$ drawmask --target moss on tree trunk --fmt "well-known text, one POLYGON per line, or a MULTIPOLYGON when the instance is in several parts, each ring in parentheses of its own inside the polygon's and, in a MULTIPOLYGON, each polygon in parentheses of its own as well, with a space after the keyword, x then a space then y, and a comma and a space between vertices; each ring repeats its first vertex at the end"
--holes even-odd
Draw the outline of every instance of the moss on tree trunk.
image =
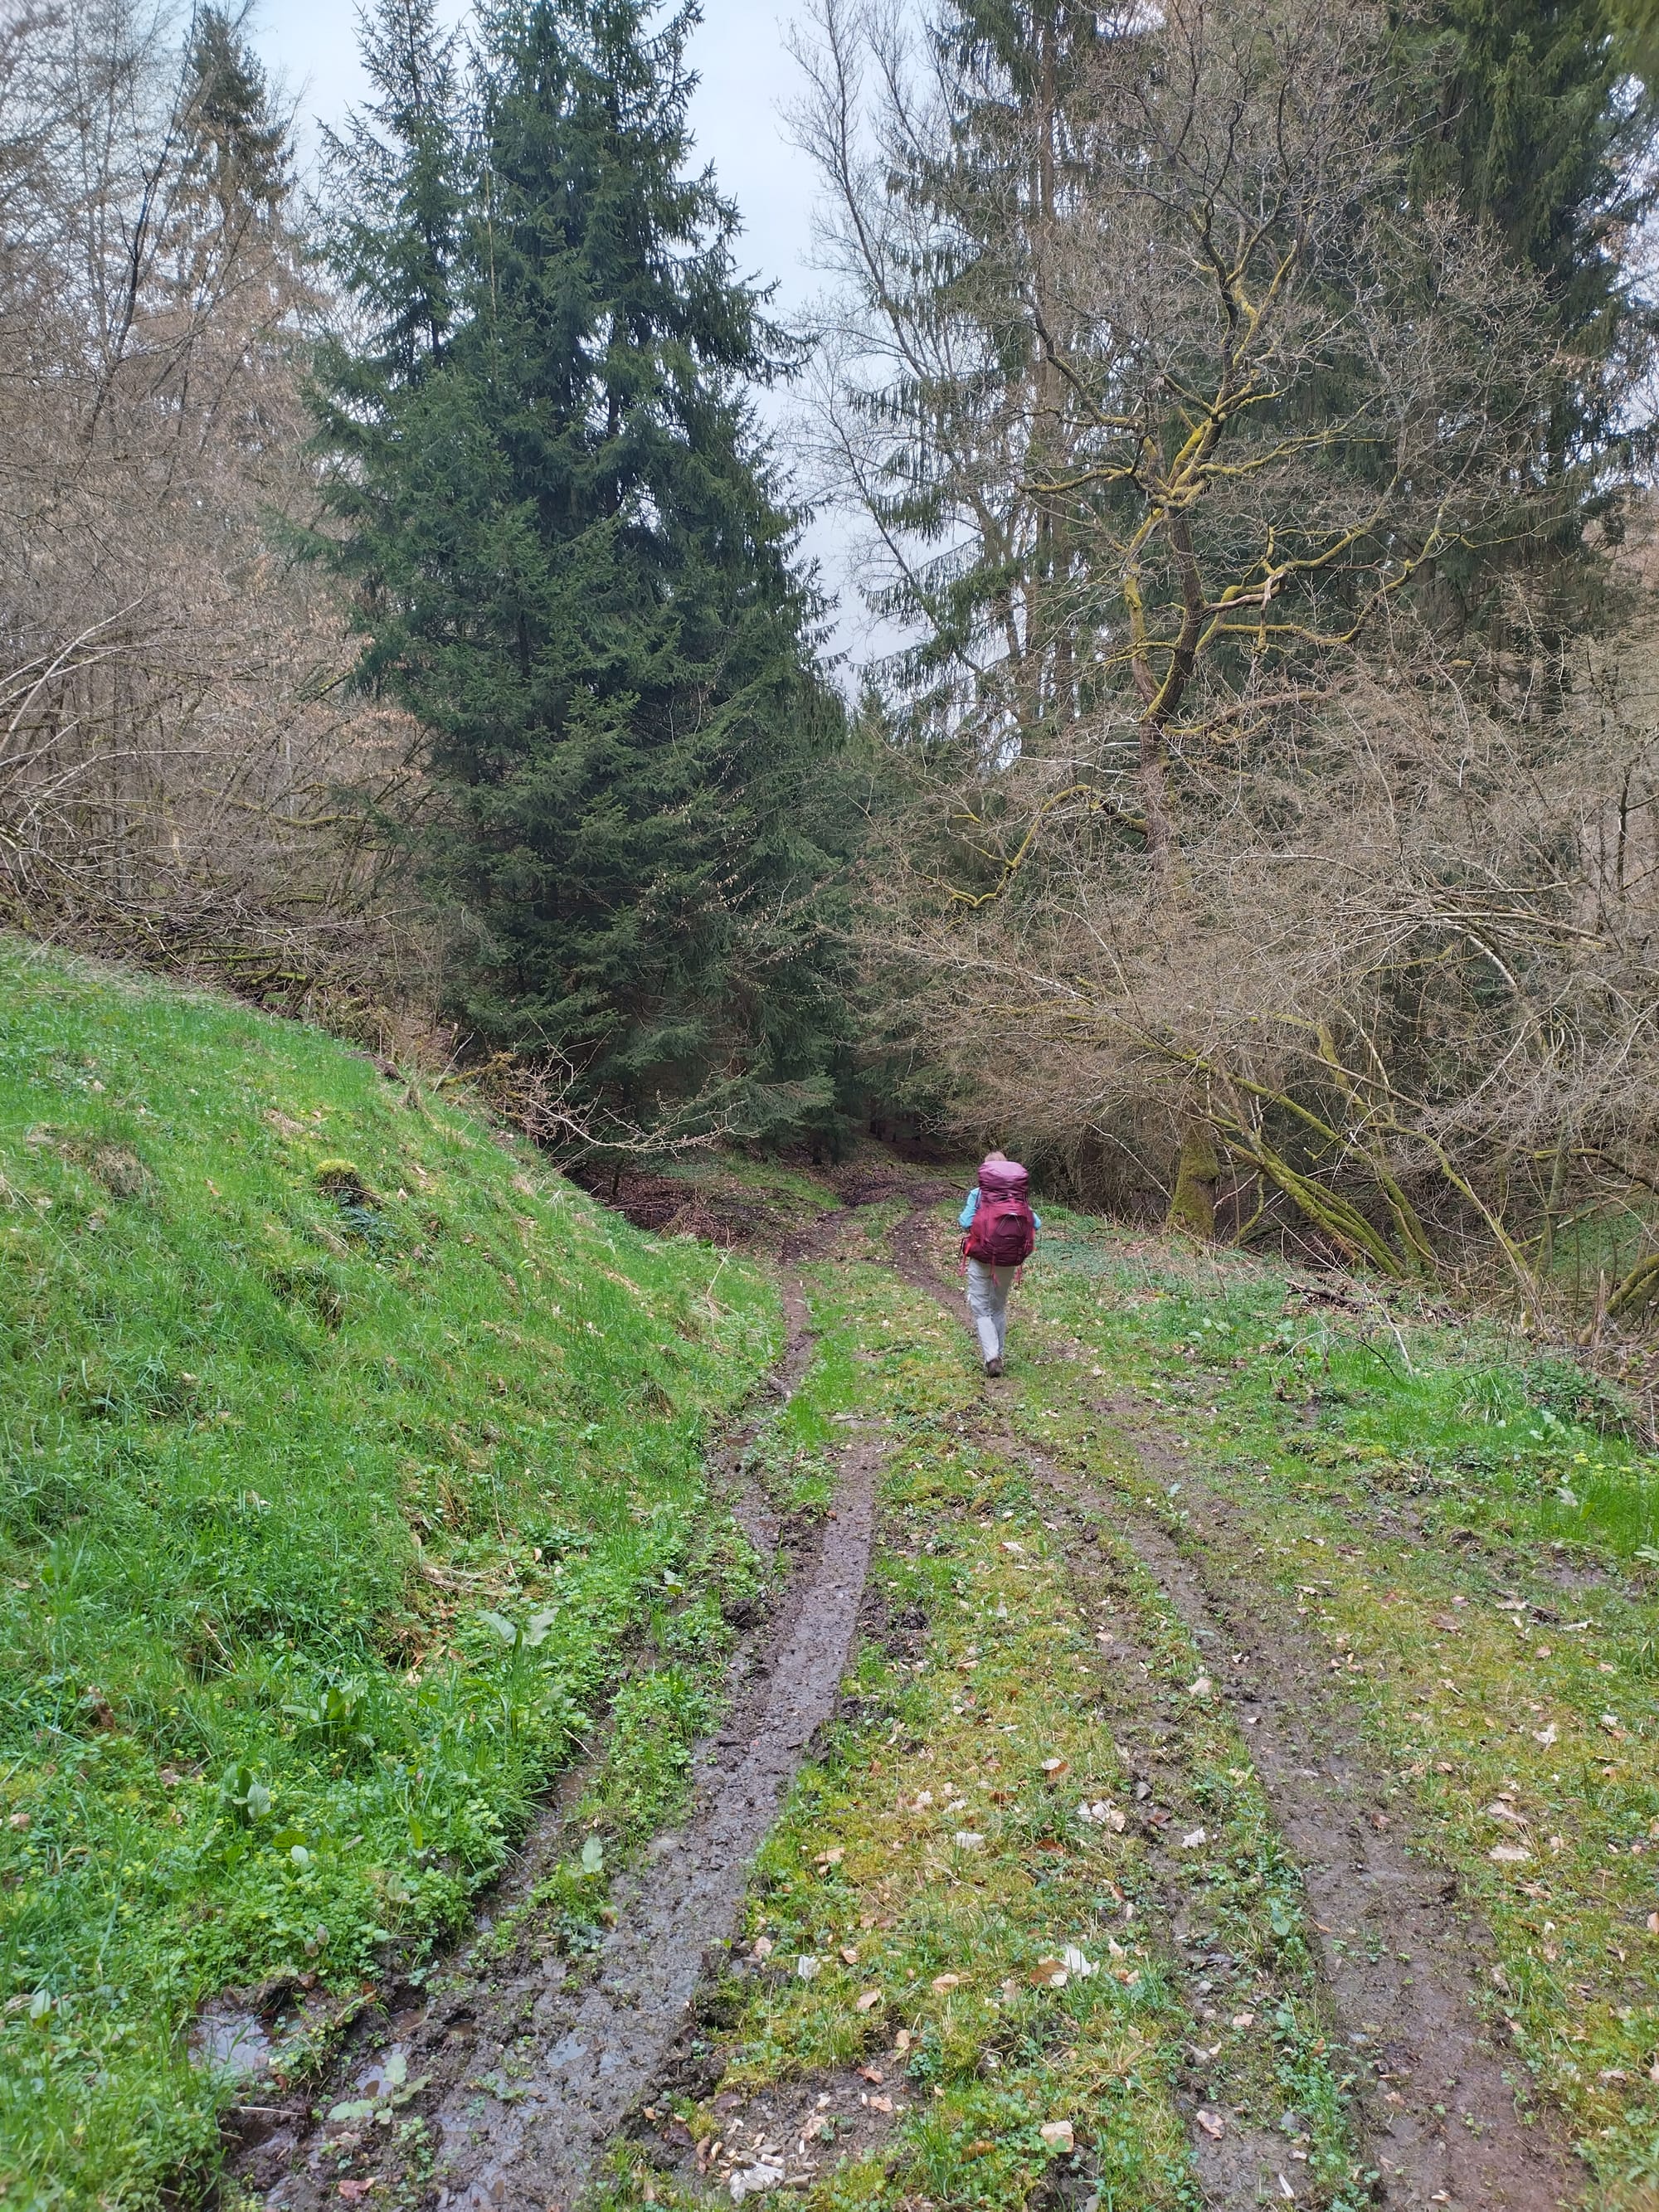
POLYGON ((1183 1127, 1176 1179, 1166 1225, 1172 1229, 1184 1229, 1207 1240, 1215 1235, 1215 1207, 1219 1162, 1212 1127, 1206 1121, 1193 1120, 1183 1127))

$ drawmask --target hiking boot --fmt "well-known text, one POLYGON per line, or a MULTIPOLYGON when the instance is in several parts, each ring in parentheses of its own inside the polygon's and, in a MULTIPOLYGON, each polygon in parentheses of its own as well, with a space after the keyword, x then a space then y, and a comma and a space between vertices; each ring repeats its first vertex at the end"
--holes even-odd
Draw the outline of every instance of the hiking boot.
POLYGON ((988 1358, 984 1363, 984 1373, 988 1377, 1000 1377, 1003 1373, 1003 1361, 1000 1356, 988 1358))

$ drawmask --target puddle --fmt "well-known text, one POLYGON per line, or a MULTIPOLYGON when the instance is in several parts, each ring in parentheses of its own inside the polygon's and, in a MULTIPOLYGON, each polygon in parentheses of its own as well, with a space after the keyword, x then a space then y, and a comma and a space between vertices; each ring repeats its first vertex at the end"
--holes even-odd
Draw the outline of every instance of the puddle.
POLYGON ((268 2077, 279 2045, 258 2015, 222 1998, 210 2003, 199 2013, 189 2036, 191 2060, 212 2071, 238 2080, 259 2080, 268 2077))

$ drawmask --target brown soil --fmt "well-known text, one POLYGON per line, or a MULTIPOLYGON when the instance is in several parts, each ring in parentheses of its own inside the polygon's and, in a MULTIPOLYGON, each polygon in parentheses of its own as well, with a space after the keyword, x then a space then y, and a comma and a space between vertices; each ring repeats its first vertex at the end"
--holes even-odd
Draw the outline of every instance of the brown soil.
MULTIPOLYGON (((904 2089, 848 2073, 732 2097, 720 2149, 697 2155, 683 2128, 649 2100, 667 2082, 714 2087, 720 2024, 709 2012, 711 1970, 726 1960, 751 1860, 816 1730, 830 1717, 860 1620, 885 1440, 867 1426, 843 1447, 835 1510, 797 1561, 769 1622, 746 1636, 734 1662, 726 1725, 698 1754, 692 1812, 615 1887, 616 1924, 586 1967, 573 1972, 525 1915, 510 1956, 495 1959, 487 1933, 454 1961, 436 1993, 366 2035, 323 2104, 363 2092, 396 2054, 423 2086, 406 2110, 428 2123, 433 2212, 564 2212, 624 2124, 656 2161, 728 2195, 733 2174, 777 2163, 797 2183, 880 2143, 904 2089)), ((1331 2027, 1352 2051, 1359 2123, 1383 2204, 1462 2212, 1551 2212, 1579 2198, 1587 2177, 1540 2119, 1523 2119, 1515 2096, 1525 2069, 1495 2050, 1476 2021, 1475 1990, 1493 1963, 1483 1930, 1458 1906, 1452 1876, 1413 1850, 1347 1708, 1281 1601, 1250 1568, 1249 1540, 1229 1503, 1206 1489, 1183 1450, 1123 1402, 1102 1408, 1153 1477, 1179 1480, 1189 1518, 1181 1543, 1087 1474, 1010 1441, 1054 1494, 1075 1576, 1085 1585, 1103 1571, 1089 1536, 1098 1522, 1127 1540, 1194 1635, 1242 1723, 1285 1840, 1303 1869, 1331 2027)), ((1198 2017, 1228 1974, 1188 1927, 1182 1868, 1158 1843, 1183 1785, 1160 1749, 1168 1723, 1136 1702, 1134 1651, 1116 1643, 1103 1653, 1099 1691, 1137 1764, 1173 1954, 1198 2017)), ((360 2196, 378 2171, 409 2187, 419 2150, 372 2126, 311 2129, 291 2107, 241 2171, 283 2212, 360 2196)), ((908 1200, 892 1243, 898 1271, 959 1312, 942 1279, 948 1238, 921 1210, 949 1192, 896 1166, 862 1163, 836 1178, 844 1206, 908 1200)), ((1274 2195, 1285 2146, 1228 2118, 1218 2140, 1195 2124, 1202 2069, 1184 2085, 1201 2189, 1212 2207, 1243 2207, 1274 2195)), ((741 1437, 727 1449, 735 1514, 763 1552, 785 1533, 746 1468, 741 1437)), ((507 1897, 523 1897, 560 1850, 564 1810, 552 1808, 507 1897)), ((774 1386, 787 1395, 808 1358, 805 1302, 790 1294, 791 1352, 774 1386)))
MULTIPOLYGON (((1206 1488, 1184 1449, 1148 1426, 1133 1401, 1102 1405, 1123 1439, 1160 1484, 1178 1479, 1188 1516, 1190 1557, 1157 1524, 1127 1510, 1121 1493, 1094 1489, 1084 1475, 1020 1446, 1035 1471, 1072 1507, 1127 1539, 1199 1644, 1244 1729, 1275 1819, 1303 1873, 1333 2027, 1353 2052, 1359 2123, 1382 2203, 1400 2208, 1446 2205, 1450 2212, 1552 2212, 1580 2200, 1590 2177, 1539 2116, 1517 2108, 1526 2069, 1493 2047, 1477 2020, 1476 1984, 1489 1984, 1495 1958, 1485 1930, 1456 1901, 1455 1876, 1407 1843, 1401 1820, 1363 1745, 1355 1714, 1330 1687, 1304 1633, 1248 1559, 1249 1545, 1228 1503, 1206 1488)), ((938 1231, 914 1216, 894 1234, 895 1265, 955 1313, 961 1308, 940 1282, 938 1231)), ((1255 2203, 1255 2185, 1235 2197, 1208 2145, 1194 2137, 1214 2203, 1255 2203)))
POLYGON ((609 1168, 579 1166, 566 1172, 591 1194, 641 1229, 665 1235, 687 1234, 723 1249, 769 1242, 775 1228, 773 1215, 762 1201, 750 1201, 733 1190, 708 1190, 680 1180, 629 1167, 615 1178, 609 1168))

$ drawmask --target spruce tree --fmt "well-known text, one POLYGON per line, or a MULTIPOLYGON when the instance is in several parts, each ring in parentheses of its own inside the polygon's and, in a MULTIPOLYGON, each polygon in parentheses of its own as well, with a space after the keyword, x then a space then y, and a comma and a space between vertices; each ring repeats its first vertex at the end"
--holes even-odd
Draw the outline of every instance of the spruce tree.
POLYGON ((811 595, 790 565, 795 526, 767 475, 744 392, 780 363, 763 298, 733 274, 734 210, 690 165, 686 9, 653 34, 641 0, 540 0, 488 15, 468 118, 414 118, 392 106, 392 77, 415 50, 392 35, 416 3, 403 0, 368 56, 381 89, 376 133, 337 149, 343 185, 380 175, 374 216, 352 238, 349 276, 375 324, 365 344, 331 362, 324 426, 341 459, 331 482, 341 564, 359 580, 367 675, 388 684, 430 732, 430 766, 449 803, 441 874, 481 933, 459 1008, 480 1037, 574 1059, 594 1090, 642 1114, 659 1097, 742 1094, 750 1127, 822 1113, 841 1019, 829 981, 821 887, 838 836, 840 712, 813 665, 811 595), (416 178, 443 179, 417 204, 416 178))
POLYGON ((1621 7, 1616 0, 1438 0, 1413 20, 1404 49, 1413 64, 1407 97, 1414 190, 1425 198, 1449 191, 1497 228, 1514 259, 1538 277, 1549 323, 1562 348, 1562 394, 1541 436, 1543 467, 1558 472, 1613 430, 1626 411, 1628 352, 1645 352, 1654 325, 1626 243, 1656 204, 1652 155, 1658 105, 1632 66, 1644 4, 1621 7))

